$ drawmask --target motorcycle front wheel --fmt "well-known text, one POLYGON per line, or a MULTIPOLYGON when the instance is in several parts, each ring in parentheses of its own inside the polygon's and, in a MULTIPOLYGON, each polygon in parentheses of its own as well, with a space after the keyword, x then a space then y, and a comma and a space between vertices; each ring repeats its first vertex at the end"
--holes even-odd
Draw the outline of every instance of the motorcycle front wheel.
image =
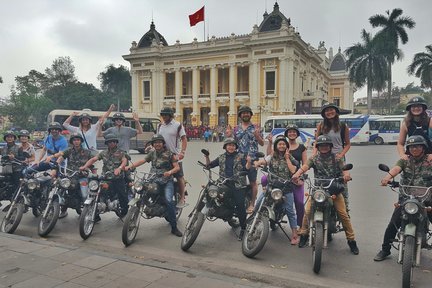
POLYGON ((192 215, 188 220, 185 231, 184 231, 181 243, 181 248, 183 251, 187 251, 193 244, 198 236, 205 220, 205 216, 202 212, 194 210, 192 215))
POLYGON ((413 275, 414 263, 415 242, 415 238, 412 236, 408 235, 406 236, 405 237, 405 241, 403 253, 402 274, 402 287, 405 288, 409 288, 411 284, 411 280, 413 275))
POLYGON ((94 227, 95 221, 94 216, 93 218, 94 212, 96 208, 97 203, 96 203, 88 205, 84 205, 84 207, 80 216, 79 221, 79 231, 80 235, 84 241, 90 237, 94 227))
POLYGON ((48 235, 52 230, 54 228, 59 217, 60 209, 60 207, 58 199, 54 199, 56 200, 52 200, 52 202, 47 205, 41 216, 38 227, 38 234, 42 237, 44 237, 48 235))
POLYGON ((324 231, 323 224, 320 222, 316 222, 315 225, 315 234, 313 237, 312 250, 313 270, 317 275, 320 271, 322 258, 322 252, 324 240, 324 231))
POLYGON ((6 233, 13 234, 17 228, 22 218, 24 212, 25 206, 23 202, 21 201, 17 201, 19 202, 13 202, 10 207, 9 210, 3 220, 1 224, 1 231, 6 233))
POLYGON ((136 206, 132 206, 134 207, 130 207, 128 212, 124 220, 124 222, 122 232, 122 241, 123 243, 126 247, 132 244, 134 241, 138 232, 140 220, 140 208, 136 206))
MULTIPOLYGON (((256 219, 255 225, 254 227, 248 226, 245 234, 242 241, 242 252, 247 258, 252 258, 260 252, 263 248, 267 240, 269 233, 270 226, 268 217, 262 215, 258 215, 256 219)), ((254 219, 250 217, 251 224, 254 219)))

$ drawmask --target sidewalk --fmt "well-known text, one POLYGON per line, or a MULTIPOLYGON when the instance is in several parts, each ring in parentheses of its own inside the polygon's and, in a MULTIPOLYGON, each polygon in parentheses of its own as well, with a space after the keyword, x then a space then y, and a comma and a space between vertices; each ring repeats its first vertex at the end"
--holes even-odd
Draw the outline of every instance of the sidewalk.
POLYGON ((140 287, 152 288, 165 287, 181 288, 198 287, 212 288, 227 287, 272 287, 267 284, 250 281, 198 270, 186 268, 168 263, 161 263, 148 260, 94 251, 89 251, 83 248, 62 245, 48 241, 19 236, 0 233, 0 288, 7 287, 45 287, 81 288, 86 287, 104 287, 108 288, 119 287, 125 288, 140 287))

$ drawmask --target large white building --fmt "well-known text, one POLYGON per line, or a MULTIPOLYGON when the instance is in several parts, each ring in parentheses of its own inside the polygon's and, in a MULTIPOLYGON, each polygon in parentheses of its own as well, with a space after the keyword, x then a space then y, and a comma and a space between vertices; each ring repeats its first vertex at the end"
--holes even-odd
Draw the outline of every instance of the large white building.
POLYGON ((251 33, 244 35, 231 35, 219 38, 213 37, 201 43, 195 39, 190 43, 177 42, 170 46, 165 39, 156 29, 155 24, 151 23, 149 31, 143 35, 138 43, 133 42, 129 54, 122 57, 129 62, 132 79, 132 108, 138 112, 157 114, 163 106, 175 107, 177 119, 187 124, 196 125, 204 124, 212 126, 229 124, 234 125, 237 121, 237 110, 240 105, 245 104, 250 106, 254 112, 254 123, 262 122, 269 115, 317 113, 324 102, 334 102, 343 108, 352 110, 354 87, 349 81, 344 57, 340 50, 334 57, 331 47, 328 54, 323 40, 316 49, 304 41, 282 12, 276 2, 270 15, 265 11, 261 25, 254 25, 251 33))

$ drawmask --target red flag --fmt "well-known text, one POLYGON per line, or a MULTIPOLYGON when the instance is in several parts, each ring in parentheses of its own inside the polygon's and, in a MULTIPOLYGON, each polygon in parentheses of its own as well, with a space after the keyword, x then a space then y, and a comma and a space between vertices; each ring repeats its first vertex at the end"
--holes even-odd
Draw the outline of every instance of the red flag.
POLYGON ((204 21, 204 5, 203 7, 193 14, 189 15, 190 25, 191 27, 196 25, 198 23, 202 21, 204 21))

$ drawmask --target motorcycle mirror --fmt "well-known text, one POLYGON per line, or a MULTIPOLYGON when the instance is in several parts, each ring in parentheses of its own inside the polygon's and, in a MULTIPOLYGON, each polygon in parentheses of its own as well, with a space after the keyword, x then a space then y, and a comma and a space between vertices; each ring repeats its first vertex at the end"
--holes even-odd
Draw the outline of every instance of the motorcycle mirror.
POLYGON ((206 149, 201 149, 201 153, 205 155, 205 156, 209 156, 210 154, 208 150, 206 149))
POLYGON ((351 164, 345 164, 342 169, 343 171, 347 171, 352 169, 353 168, 353 164, 349 163, 351 164))
POLYGON ((265 154, 262 152, 258 152, 254 155, 256 155, 256 158, 260 158, 265 157, 265 154))
POLYGON ((390 171, 390 169, 387 165, 383 164, 379 164, 378 167, 381 171, 388 172, 390 171))

